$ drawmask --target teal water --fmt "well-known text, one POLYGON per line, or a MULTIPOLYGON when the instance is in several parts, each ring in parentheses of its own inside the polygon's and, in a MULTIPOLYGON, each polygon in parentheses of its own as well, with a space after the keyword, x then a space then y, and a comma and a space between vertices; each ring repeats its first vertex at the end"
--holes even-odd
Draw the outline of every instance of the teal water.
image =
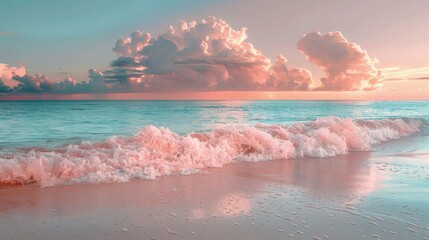
POLYGON ((166 127, 175 132, 181 134, 211 130, 218 124, 233 124, 242 123, 252 125, 260 123, 271 124, 289 124, 299 122, 311 121, 319 117, 330 116, 358 119, 411 118, 417 118, 429 120, 429 101, 399 101, 395 102, 383 101, 375 102, 361 101, 238 101, 33 101, 11 102, 0 102, 0 150, 27 147, 55 147, 72 143, 77 143, 83 140, 96 141, 102 140, 114 135, 131 135, 145 126, 150 125, 166 127))
MULTIPOLYGON (((105 220, 124 212, 124 224, 140 226, 143 215, 135 209, 151 209, 144 221, 146 230, 159 227, 159 219, 166 220, 158 232, 166 232, 164 225, 179 226, 177 221, 190 213, 197 212, 194 222, 209 223, 211 228, 218 226, 233 226, 260 239, 269 236, 280 239, 293 235, 298 239, 325 235, 332 239, 427 239, 429 235, 427 200, 429 196, 429 136, 428 132, 429 102, 335 102, 295 101, 125 101, 33 102, 0 102, 0 213, 0 230, 18 226, 11 234, 22 233, 21 229, 46 228, 46 223, 70 225, 70 220, 81 223, 86 228, 94 222, 94 215, 105 220), (49 188, 39 190, 33 186, 46 187, 79 184, 121 183, 152 178, 143 184, 108 184, 100 188, 85 187, 49 188), (197 177, 171 178, 165 176, 198 173, 197 177), (87 222, 74 221, 84 215, 91 216, 87 222), (214 171, 227 164, 236 165, 214 171), (217 209, 226 209, 224 215, 217 209), (31 186, 8 186, 26 184, 31 186), (111 137, 122 134, 126 137, 111 137), (171 128, 171 132, 161 127, 171 128)), ((116 220, 104 226, 108 229, 118 229, 116 220)))

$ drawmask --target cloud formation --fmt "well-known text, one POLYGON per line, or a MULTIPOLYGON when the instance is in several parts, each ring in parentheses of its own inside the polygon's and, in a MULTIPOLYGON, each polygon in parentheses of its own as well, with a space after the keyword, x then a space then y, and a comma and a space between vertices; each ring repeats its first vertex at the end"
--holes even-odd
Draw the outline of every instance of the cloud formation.
POLYGON ((308 90, 312 82, 310 72, 304 69, 287 69, 286 64, 286 58, 278 56, 278 61, 274 64, 247 40, 246 28, 235 30, 224 21, 215 17, 211 17, 198 23, 194 21, 188 23, 182 20, 176 28, 172 26, 164 33, 154 38, 148 33, 144 34, 138 31, 134 32, 128 37, 118 40, 113 50, 117 53, 119 58, 112 62, 112 70, 108 73, 107 78, 124 83, 134 83, 140 89, 144 91, 169 91, 192 90, 205 91, 228 90, 308 90))
POLYGON ((10 89, 9 86, 5 85, 4 81, 0 80, 0 93, 8 93, 10 89))
MULTIPOLYGON (((119 92, 128 92, 131 90, 126 86, 122 86, 116 83, 110 83, 105 80, 103 73, 94 69, 89 69, 88 76, 89 80, 78 82, 69 77, 65 78, 63 81, 57 82, 52 81, 46 76, 41 74, 31 75, 32 74, 19 75, 15 72, 4 74, 0 80, 0 93, 18 94, 33 93, 61 93, 65 94, 78 93, 96 93, 119 92), (1 79, 12 79, 15 83, 11 85, 1 79)), ((20 74, 26 72, 21 70, 20 74)))
POLYGON ((304 35, 297 44, 298 49, 305 54, 308 60, 319 66, 325 71, 326 77, 321 78, 321 87, 314 86, 311 72, 303 68, 289 68, 285 57, 279 54, 274 62, 247 40, 246 28, 234 29, 223 20, 213 17, 197 22, 180 21, 176 27, 170 26, 167 31, 155 37, 150 34, 137 31, 124 38, 117 40, 112 50, 119 56, 111 62, 110 68, 104 71, 89 69, 87 81, 76 81, 68 77, 60 82, 53 82, 43 74, 29 75, 23 67, 11 67, 6 64, 0 64, 0 93, 16 94, 25 93, 59 93, 63 94, 78 93, 146 92, 197 91, 297 91, 322 90, 372 90, 379 86, 384 77, 381 71, 375 67, 377 60, 372 58, 357 44, 349 41, 339 32, 330 32, 323 34, 315 32, 304 35))
POLYGON ((275 90, 309 90, 312 84, 312 77, 311 72, 306 69, 302 68, 294 68, 290 70, 286 67, 286 62, 287 62, 286 58, 281 55, 277 55, 276 64, 271 67, 270 77, 268 81, 268 85, 272 86, 275 90))
POLYGON ((7 64, 1 63, 0 64, 0 93, 3 92, 7 92, 8 88, 6 87, 14 86, 18 84, 19 83, 15 81, 11 78, 16 75, 18 76, 22 76, 26 74, 26 70, 25 67, 12 67, 7 64))
POLYGON ((34 76, 27 74, 23 76, 19 76, 17 75, 13 76, 13 79, 20 83, 14 87, 14 91, 18 92, 29 93, 47 92, 52 91, 55 87, 55 83, 51 82, 45 75, 39 74, 38 74, 34 76))
POLYGON ((306 55, 307 59, 324 69, 326 77, 320 79, 322 83, 320 90, 371 90, 377 88, 384 77, 383 73, 375 67, 378 59, 370 58, 365 50, 355 43, 348 41, 341 32, 330 32, 323 34, 315 32, 304 35, 299 41, 297 45, 299 50, 306 55))

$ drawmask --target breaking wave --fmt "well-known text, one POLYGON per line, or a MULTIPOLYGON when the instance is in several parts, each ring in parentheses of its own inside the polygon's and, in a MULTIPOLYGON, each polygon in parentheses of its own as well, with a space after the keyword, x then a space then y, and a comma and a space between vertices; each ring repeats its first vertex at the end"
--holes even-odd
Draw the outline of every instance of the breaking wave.
POLYGON ((370 151, 373 146, 393 139, 397 139, 418 133, 428 124, 423 120, 417 119, 356 120, 331 117, 325 117, 308 122, 289 125, 271 125, 259 124, 255 126, 243 125, 221 125, 209 132, 191 133, 181 136, 164 127, 146 126, 131 137, 113 136, 104 141, 92 143, 88 141, 84 141, 79 144, 71 145, 56 149, 47 149, 35 148, 25 151, 21 150, 7 155, 0 156, 0 183, 13 184, 23 184, 35 182, 44 187, 64 184, 87 183, 127 182, 133 179, 155 179, 156 177, 174 174, 184 174, 196 172, 200 169, 210 167, 221 167, 225 164, 240 161, 248 161, 252 162, 279 159, 314 157, 329 157, 346 154, 352 151, 370 151))

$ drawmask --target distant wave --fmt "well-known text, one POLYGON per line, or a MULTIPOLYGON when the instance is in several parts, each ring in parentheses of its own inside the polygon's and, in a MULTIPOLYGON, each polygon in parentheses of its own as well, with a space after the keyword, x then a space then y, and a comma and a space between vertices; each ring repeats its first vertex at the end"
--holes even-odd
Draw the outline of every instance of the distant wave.
POLYGON ((52 149, 33 148, 29 150, 22 150, 6 155, 0 156, 0 183, 7 184, 25 184, 35 182, 43 187, 66 184, 83 183, 93 183, 126 182, 132 179, 154 179, 160 176, 192 173, 206 167, 221 167, 225 164, 238 161, 248 161, 253 162, 277 159, 283 159, 313 157, 328 157, 346 154, 352 151, 370 151, 374 145, 419 133, 427 124, 423 119, 416 119, 353 120, 334 117, 325 117, 308 122, 289 125, 271 125, 259 124, 255 126, 243 125, 221 125, 209 132, 191 133, 181 136, 164 127, 146 126, 131 137, 113 136, 104 141, 92 143, 88 141, 84 141, 77 145, 69 145, 62 148, 52 149))

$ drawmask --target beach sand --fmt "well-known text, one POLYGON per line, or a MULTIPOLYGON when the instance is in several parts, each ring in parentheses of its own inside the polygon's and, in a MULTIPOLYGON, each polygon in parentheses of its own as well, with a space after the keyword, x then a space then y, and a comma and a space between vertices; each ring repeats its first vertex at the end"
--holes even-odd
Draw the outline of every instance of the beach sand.
POLYGON ((0 239, 30 239, 34 240, 61 239, 214 239, 429 239, 429 151, 415 151, 415 145, 425 146, 429 141, 427 137, 416 137, 412 139, 395 141, 381 146, 374 152, 358 152, 339 157, 316 159, 282 160, 253 163, 234 163, 221 168, 206 169, 198 174, 162 177, 156 180, 146 180, 120 184, 87 184, 41 188, 37 186, 0 186, 0 239))

